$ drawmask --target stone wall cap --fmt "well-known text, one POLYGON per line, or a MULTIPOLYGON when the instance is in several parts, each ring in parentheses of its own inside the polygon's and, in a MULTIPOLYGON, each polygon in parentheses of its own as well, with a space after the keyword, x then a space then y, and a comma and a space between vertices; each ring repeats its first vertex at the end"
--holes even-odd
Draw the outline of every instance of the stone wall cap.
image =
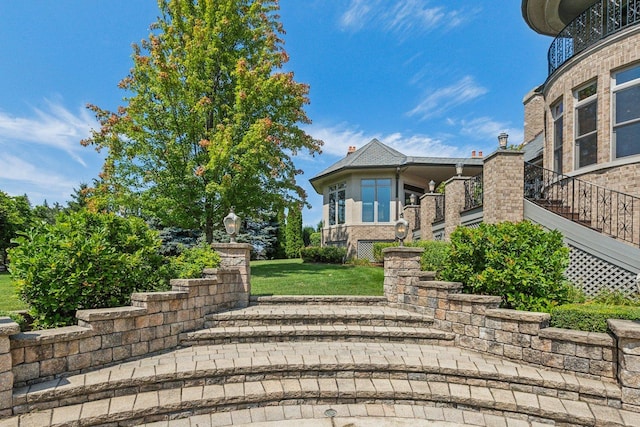
POLYGON ((417 276, 427 280, 434 280, 436 276, 436 272, 434 271, 422 271, 422 270, 418 272, 417 276))
POLYGON ((640 339, 640 321, 636 321, 615 319, 608 319, 607 323, 611 331, 618 337, 625 338, 640 339))
MULTIPOLYGON (((191 279, 171 279, 170 282, 171 285, 188 286, 195 286, 212 285, 218 283, 217 279, 213 278, 195 278, 191 279)), ((165 294, 168 292, 153 292, 159 294, 165 294)), ((218 270, 218 273, 222 273, 224 271, 218 270)), ((182 292, 180 291, 167 291, 170 292, 182 292)), ((148 292, 150 295, 152 292, 148 292)))
POLYGON ((6 336, 16 334, 20 332, 20 328, 18 324, 8 317, 0 317, 0 336, 6 336))
POLYGON ((502 298, 498 296, 483 295, 469 294, 451 294, 447 296, 449 300, 486 304, 491 303, 491 304, 496 303, 501 303, 502 298))
POLYGON ((424 248, 416 247, 409 247, 405 246, 401 247, 397 246, 399 247, 388 247, 383 249, 382 252, 385 254, 393 252, 397 252, 411 254, 419 254, 423 252, 424 252, 424 248))
MULTIPOLYGON (((131 294, 131 300, 134 301, 144 302, 159 301, 163 301, 179 299, 185 299, 189 296, 187 292, 183 291, 167 291, 165 292, 139 292, 131 294)), ((174 284, 173 280, 184 280, 182 279, 172 279, 171 283, 174 284)), ((195 279, 184 279, 190 281, 195 279)), ((211 281, 208 279, 202 279, 204 280, 211 281)), ((209 284, 207 283, 200 283, 203 284, 209 284)))
POLYGON ((499 149, 485 157, 484 161, 485 163, 490 160, 499 155, 504 156, 524 156, 524 152, 522 150, 504 149, 499 149))
POLYGON ((214 249, 237 249, 250 250, 254 247, 251 244, 247 243, 212 243, 211 246, 214 249))
POLYGON ((39 330, 36 331, 22 332, 16 335, 11 336, 11 347, 16 348, 57 342, 70 341, 86 337, 94 336, 95 334, 91 329, 79 326, 68 326, 58 328, 39 330))
MULTIPOLYGON (((134 317, 140 316, 146 314, 147 310, 139 307, 123 306, 125 307, 104 308, 96 309, 90 309, 78 310, 76 313, 76 318, 87 322, 94 321, 109 320, 134 317)), ((132 300, 134 295, 137 295, 132 293, 132 300)))
POLYGON ((590 332, 559 328, 551 327, 542 329, 539 332, 539 337, 544 338, 565 341, 575 342, 583 344, 606 346, 610 347, 614 346, 614 339, 609 334, 605 333, 590 332))
POLYGON ((430 289, 458 290, 462 288, 463 284, 459 282, 438 281, 434 280, 430 280, 428 281, 419 281, 417 284, 418 287, 430 289))
POLYGON ((510 309, 489 309, 485 312, 487 317, 504 319, 509 320, 529 322, 541 322, 546 321, 550 319, 550 313, 522 311, 510 309))

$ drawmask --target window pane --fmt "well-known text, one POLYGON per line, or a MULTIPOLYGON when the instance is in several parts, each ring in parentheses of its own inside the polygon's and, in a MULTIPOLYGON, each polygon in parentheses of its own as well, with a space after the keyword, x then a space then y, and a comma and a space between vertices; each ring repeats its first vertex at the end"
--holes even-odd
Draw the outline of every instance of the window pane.
POLYGON ((336 221, 336 194, 337 193, 333 192, 329 194, 329 225, 335 225, 336 221))
POLYGON ((615 77, 616 83, 618 85, 628 82, 635 79, 640 78, 640 66, 636 66, 636 67, 617 73, 615 77))
POLYGON ((391 179, 379 179, 375 181, 377 181, 377 185, 380 187, 381 186, 386 186, 390 187, 391 185, 391 179))
POLYGON ((345 190, 342 190, 337 193, 338 195, 338 209, 337 207, 338 224, 344 224, 345 222, 345 190))
POLYGON ((582 89, 578 90, 577 95, 578 101, 584 100, 585 99, 593 95, 595 95, 597 87, 596 83, 594 83, 582 89))
POLYGON ((361 184, 363 187, 368 186, 375 186, 375 180, 373 179, 363 179, 361 182, 361 184))
POLYGON ((615 97, 615 122, 620 123, 635 119, 640 118, 640 102, 638 101, 640 98, 640 85, 632 87, 616 92, 615 97))
POLYGON ((582 138, 576 141, 577 150, 578 154, 578 167, 583 167, 597 162, 597 141, 596 134, 593 134, 582 138))
MULTIPOLYGON (((389 181, 389 186, 379 186, 377 194, 378 196, 378 222, 390 222, 390 204, 391 196, 390 179, 389 181)), ((386 179, 381 181, 387 181, 386 179)))
POLYGON ((597 118, 597 102, 593 102, 586 105, 577 108, 577 129, 576 127, 577 136, 580 136, 596 130, 597 118))
POLYGON ((375 191, 375 187, 368 187, 362 186, 362 222, 374 222, 374 211, 375 191))
POLYGON ((629 124, 629 125, 617 127, 615 130, 616 158, 640 154, 640 123, 629 124))

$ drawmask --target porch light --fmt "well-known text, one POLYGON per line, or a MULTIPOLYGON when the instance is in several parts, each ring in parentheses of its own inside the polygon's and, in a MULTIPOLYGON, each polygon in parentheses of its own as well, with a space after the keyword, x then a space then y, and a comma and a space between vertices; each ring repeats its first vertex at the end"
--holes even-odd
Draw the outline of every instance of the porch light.
POLYGON ((409 198, 410 199, 410 203, 411 205, 415 205, 416 203, 416 195, 412 193, 409 198))
POLYGON ((239 231, 241 223, 240 217, 237 216, 234 212, 234 207, 231 207, 230 212, 224 219, 223 222, 227 233, 229 234, 231 243, 235 243, 236 241, 235 239, 239 231))
POLYGON ((501 132, 498 136, 498 140, 500 149, 504 149, 507 147, 508 139, 508 134, 505 132, 501 132))
POLYGON ((430 193, 432 193, 433 194, 435 190, 435 183, 432 179, 428 184, 430 193))
POLYGON ((408 227, 409 225, 407 221, 401 215, 399 220, 395 223, 395 236, 400 242, 400 247, 404 246, 404 239, 407 237, 408 233, 408 227))
POLYGON ((455 169, 456 167, 456 172, 457 176, 461 176, 463 171, 464 164, 461 162, 457 163, 456 164, 455 169))

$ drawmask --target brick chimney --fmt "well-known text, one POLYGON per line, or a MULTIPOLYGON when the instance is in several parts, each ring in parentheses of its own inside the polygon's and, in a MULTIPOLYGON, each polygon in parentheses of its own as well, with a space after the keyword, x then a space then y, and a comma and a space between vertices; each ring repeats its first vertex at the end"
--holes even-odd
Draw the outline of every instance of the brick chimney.
POLYGON ((348 149, 347 156, 355 152, 356 151, 356 147, 354 146, 349 146, 348 149))

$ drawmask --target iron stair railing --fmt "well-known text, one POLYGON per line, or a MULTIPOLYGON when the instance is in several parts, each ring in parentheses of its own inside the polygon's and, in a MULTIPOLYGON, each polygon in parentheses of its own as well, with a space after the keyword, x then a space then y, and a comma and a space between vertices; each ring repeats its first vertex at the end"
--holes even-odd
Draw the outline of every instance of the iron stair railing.
POLYGON ((577 223, 620 240, 640 246, 640 198, 565 175, 525 162, 524 171, 524 197, 537 205, 577 223))
POLYGON ((482 173, 468 179, 464 182, 465 194, 465 198, 464 211, 470 210, 483 205, 483 175, 482 173))

